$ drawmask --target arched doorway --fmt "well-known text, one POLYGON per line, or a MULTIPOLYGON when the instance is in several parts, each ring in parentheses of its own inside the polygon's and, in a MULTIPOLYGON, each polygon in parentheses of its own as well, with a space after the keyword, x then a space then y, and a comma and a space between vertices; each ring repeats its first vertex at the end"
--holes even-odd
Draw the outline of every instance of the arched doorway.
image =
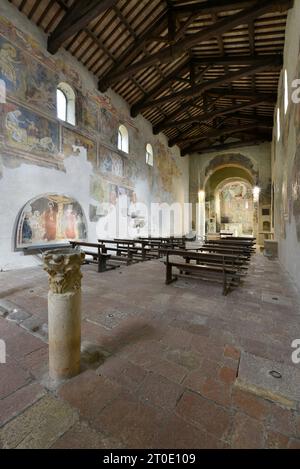
POLYGON ((217 231, 231 233, 235 236, 253 236, 254 230, 254 216, 255 210, 253 196, 253 186, 247 181, 240 178, 230 178, 232 179, 227 179, 218 185, 215 191, 215 198, 216 220, 217 231))
POLYGON ((219 233, 222 231, 231 233, 235 236, 255 236, 258 228, 257 217, 257 205, 253 198, 253 188, 255 184, 254 175, 248 168, 241 167, 236 164, 227 164, 214 169, 207 177, 205 183, 205 232, 210 234, 219 233))

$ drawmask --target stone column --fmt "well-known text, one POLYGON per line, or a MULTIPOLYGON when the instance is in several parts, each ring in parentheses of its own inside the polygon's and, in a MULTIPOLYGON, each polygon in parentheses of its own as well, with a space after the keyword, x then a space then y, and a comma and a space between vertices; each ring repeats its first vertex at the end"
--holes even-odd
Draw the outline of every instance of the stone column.
POLYGON ((59 381, 77 375, 80 371, 81 322, 81 280, 82 276, 80 268, 86 255, 79 250, 75 249, 64 249, 66 250, 49 251, 44 254, 44 269, 49 275, 48 312, 49 352, 49 375, 52 380, 59 381))

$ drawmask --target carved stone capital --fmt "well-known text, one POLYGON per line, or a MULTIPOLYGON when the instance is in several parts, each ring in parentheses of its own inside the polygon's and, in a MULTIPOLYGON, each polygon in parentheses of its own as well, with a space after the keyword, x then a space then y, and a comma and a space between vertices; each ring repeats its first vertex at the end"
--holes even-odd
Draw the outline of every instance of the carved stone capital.
POLYGON ((62 250, 48 251, 43 255, 44 269, 49 275, 49 285, 50 289, 53 293, 60 294, 75 292, 81 287, 81 281, 82 275, 80 269, 85 257, 85 254, 79 250, 75 249, 66 249, 62 250))

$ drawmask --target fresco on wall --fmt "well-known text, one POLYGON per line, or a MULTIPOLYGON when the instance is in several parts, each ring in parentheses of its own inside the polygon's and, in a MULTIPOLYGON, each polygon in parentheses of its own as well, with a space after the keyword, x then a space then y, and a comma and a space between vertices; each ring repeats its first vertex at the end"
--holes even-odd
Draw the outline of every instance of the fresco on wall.
POLYGON ((166 148, 160 142, 156 145, 155 164, 155 169, 157 170, 160 182, 160 187, 156 187, 156 191, 160 192, 162 188, 165 192, 169 193, 170 196, 174 195, 174 190, 176 186, 174 178, 179 178, 182 174, 174 160, 171 155, 166 148))
POLYGON ((65 157, 73 156, 75 155, 79 155, 82 148, 86 150, 87 154, 87 158, 92 164, 96 166, 97 162, 97 147, 96 142, 78 133, 66 128, 63 128, 63 152, 65 157))
POLYGON ((3 105, 4 111, 4 124, 3 122, 5 142, 8 146, 13 147, 25 153, 32 153, 40 155, 56 155, 58 151, 59 140, 58 125, 38 115, 31 111, 13 103, 8 103, 3 105))
POLYGON ((109 204, 116 205, 118 197, 118 186, 109 182, 98 174, 91 175, 90 190, 90 196, 96 201, 101 204, 109 204))
POLYGON ((114 176, 122 178, 124 174, 124 166, 122 157, 103 146, 100 146, 99 150, 100 158, 100 168, 101 172, 108 173, 114 176))
POLYGON ((94 133, 98 133, 98 105, 94 100, 82 95, 81 93, 78 93, 78 103, 77 101, 79 116, 80 114, 80 122, 82 127, 87 130, 94 133))
POLYGON ((254 177, 258 174, 254 167, 254 166, 250 159, 241 154, 232 154, 228 154, 218 155, 211 160, 205 170, 205 175, 208 176, 212 173, 219 167, 222 166, 231 165, 231 166, 235 164, 243 167, 249 170, 254 177))
POLYGON ((20 51, 4 38, 0 36, 0 79, 4 80, 8 93, 10 92, 15 94, 24 98, 26 90, 26 73, 24 73, 24 58, 20 51))
POLYGON ((292 175, 292 196, 291 198, 293 206, 293 214, 295 218, 297 238, 300 243, 300 145, 298 145, 294 161, 292 175))
POLYGON ((17 226, 16 239, 16 248, 24 248, 24 247, 50 243, 52 244, 61 243, 67 240, 83 240, 87 238, 87 227, 85 217, 82 209, 78 202, 72 198, 62 195, 52 194, 54 195, 45 194, 34 199, 27 203, 23 209, 19 218, 17 226))
POLYGON ((102 134, 103 138, 108 142, 115 146, 117 145, 118 128, 119 124, 118 120, 114 114, 113 114, 105 108, 101 108, 100 113, 100 129, 99 129, 102 134))
POLYGON ((253 194, 250 186, 242 182, 238 181, 239 182, 232 182, 225 185, 219 192, 220 198, 220 206, 221 228, 229 231, 233 231, 235 235, 252 234, 253 230, 253 219, 254 215, 253 194))
POLYGON ((0 36, 0 79, 4 80, 6 85, 8 94, 12 94, 27 104, 33 106, 38 107, 42 106, 42 109, 55 114, 56 106, 56 85, 58 81, 58 76, 40 63, 25 54, 5 39, 0 36))
MULTIPOLYGON (((27 87, 25 97, 26 103, 37 107, 43 106, 41 107, 51 112, 52 114, 56 114, 56 88, 59 81, 58 75, 54 74, 45 67, 36 61, 32 61, 30 64, 28 73, 26 81, 27 83, 27 87)), ((24 69, 23 72, 24 75, 24 69)))
POLYGON ((141 177, 141 173, 139 169, 137 161, 130 159, 126 159, 124 163, 124 175, 127 179, 130 185, 131 184, 135 184, 139 176, 141 177))

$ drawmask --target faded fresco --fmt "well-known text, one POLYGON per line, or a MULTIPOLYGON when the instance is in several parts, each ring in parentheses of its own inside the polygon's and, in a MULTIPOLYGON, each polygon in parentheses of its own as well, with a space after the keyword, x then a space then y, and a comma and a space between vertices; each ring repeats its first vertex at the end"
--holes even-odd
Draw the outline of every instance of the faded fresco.
MULTIPOLYGON (((5 82, 7 90, 7 104, 1 105, 0 116, 0 162, 4 167, 19 168, 25 160, 27 165, 38 165, 42 167, 41 171, 55 168, 58 171, 67 171, 66 157, 73 156, 80 158, 86 155, 93 168, 89 192, 85 195, 88 201, 90 222, 99 222, 107 216, 107 205, 122 205, 122 212, 129 225, 139 228, 144 222, 137 209, 138 199, 147 204, 151 201, 172 203, 177 201, 182 174, 171 150, 161 143, 158 137, 152 140, 154 152, 154 167, 146 166, 145 155, 146 139, 141 128, 135 127, 135 123, 127 117, 127 112, 114 107, 109 96, 100 94, 97 90, 85 89, 86 84, 79 72, 73 68, 63 56, 51 56, 29 35, 21 31, 0 16, 1 33, 0 38, 0 79, 5 82), (74 89, 76 96, 76 126, 66 125, 56 118, 56 89, 60 82, 69 83, 74 89), (119 122, 125 122, 129 132, 130 144, 130 153, 122 156, 117 148, 119 122)), ((50 196, 44 195, 29 203, 19 219, 16 241, 17 247, 86 237, 86 230, 80 220, 82 211, 76 202, 62 196, 50 196), (74 231, 66 229, 67 219, 73 222, 74 231)))
POLYGON ((124 177, 124 163, 122 157, 116 153, 110 150, 103 146, 100 146, 99 150, 100 160, 100 171, 120 178, 124 177))
POLYGON ((62 147, 65 158, 66 157, 78 154, 80 154, 82 147, 86 150, 87 154, 87 158, 92 164, 96 166, 97 162, 97 146, 96 142, 82 135, 67 128, 63 128, 63 142, 62 147))
POLYGON ((23 248, 27 246, 31 246, 50 243, 49 244, 60 243, 67 240, 83 240, 87 238, 87 227, 84 214, 82 209, 78 202, 71 198, 63 195, 50 195, 46 194, 28 202, 22 211, 18 221, 16 237, 16 248, 23 248))
POLYGON ((18 98, 28 105, 36 107, 43 106, 43 110, 55 115, 56 103, 56 85, 58 81, 57 75, 37 61, 23 52, 1 36, 0 37, 0 79, 4 80, 7 88, 7 94, 18 98))
POLYGON ((77 103, 79 110, 78 108, 78 113, 80 116, 80 123, 83 128, 88 131, 94 133, 98 133, 98 115, 99 105, 92 99, 86 96, 80 95, 77 103))
POLYGON ((170 153, 165 146, 158 142, 155 148, 155 169, 157 176, 153 181, 154 187, 153 187, 155 194, 157 198, 161 197, 161 191, 163 190, 165 193, 166 202, 175 195, 174 193, 176 186, 176 178, 178 178, 182 175, 176 163, 173 159, 170 153))
POLYGON ((29 110, 21 106, 12 103, 3 104, 3 111, 2 115, 3 121, 3 130, 6 146, 13 147, 22 152, 46 155, 56 155, 58 152, 59 141, 58 124, 48 120, 29 110))
POLYGON ((254 210, 252 188, 248 185, 242 182, 232 182, 225 185, 220 191, 220 210, 222 229, 237 230, 239 234, 253 234, 253 220, 254 210))
POLYGON ((104 139, 109 143, 115 146, 117 146, 118 133, 119 122, 116 116, 108 110, 107 109, 103 107, 100 111, 100 129, 99 129, 102 134, 104 139))

